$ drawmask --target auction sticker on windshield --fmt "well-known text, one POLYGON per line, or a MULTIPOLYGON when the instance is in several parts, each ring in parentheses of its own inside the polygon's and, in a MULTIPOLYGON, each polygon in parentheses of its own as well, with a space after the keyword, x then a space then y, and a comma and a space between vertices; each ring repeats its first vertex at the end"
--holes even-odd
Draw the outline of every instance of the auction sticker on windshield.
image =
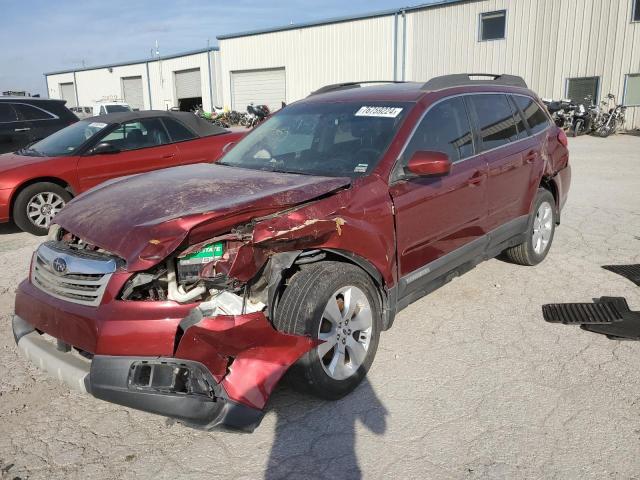
POLYGON ((362 106, 355 114, 355 116, 374 117, 395 118, 402 112, 403 108, 397 107, 375 106, 362 106))

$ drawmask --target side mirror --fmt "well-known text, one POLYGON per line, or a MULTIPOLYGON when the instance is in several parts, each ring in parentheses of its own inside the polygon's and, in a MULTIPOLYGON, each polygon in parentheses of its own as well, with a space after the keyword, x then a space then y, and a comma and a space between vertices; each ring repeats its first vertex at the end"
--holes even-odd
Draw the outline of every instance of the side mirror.
POLYGON ((451 169, 451 162, 449 158, 445 153, 434 151, 416 151, 410 159, 405 169, 405 170, 411 174, 422 177, 433 176, 443 176, 448 174, 451 169))
POLYGON ((106 142, 102 142, 97 145, 91 150, 91 154, 115 154, 120 152, 120 149, 119 149, 110 143, 106 142))
POLYGON ((222 153, 226 153, 238 142, 228 142, 222 149, 222 153))

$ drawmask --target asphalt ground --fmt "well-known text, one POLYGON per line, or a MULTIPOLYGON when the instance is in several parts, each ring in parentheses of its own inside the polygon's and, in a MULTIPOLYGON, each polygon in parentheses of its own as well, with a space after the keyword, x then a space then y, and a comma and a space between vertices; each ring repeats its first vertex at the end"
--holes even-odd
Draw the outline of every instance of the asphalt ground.
POLYGON ((570 140, 573 186, 549 256, 539 267, 519 267, 496 259, 487 262, 401 312, 393 328, 382 336, 378 354, 366 381, 352 394, 338 402, 324 402, 295 393, 285 386, 276 389, 261 426, 252 434, 195 431, 160 417, 117 406, 74 393, 45 375, 18 354, 9 328, 15 288, 27 274, 30 255, 41 239, 17 231, 14 226, 0 226, 0 469, 2 478, 39 479, 99 479, 142 478, 164 479, 395 478, 414 479, 465 478, 550 478, 567 479, 640 478, 640 342, 618 342, 574 327, 544 323, 540 305, 555 302, 579 302, 605 295, 626 297, 632 309, 640 310, 640 289, 624 278, 602 269, 601 265, 640 263, 640 137, 620 135, 606 139, 587 137, 570 140))

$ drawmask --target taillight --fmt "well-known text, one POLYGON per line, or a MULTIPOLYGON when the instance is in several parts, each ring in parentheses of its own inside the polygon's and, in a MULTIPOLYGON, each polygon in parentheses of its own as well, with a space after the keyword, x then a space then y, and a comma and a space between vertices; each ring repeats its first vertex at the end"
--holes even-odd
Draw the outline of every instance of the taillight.
POLYGON ((568 139, 564 131, 565 130, 559 130, 559 132, 557 138, 560 143, 565 147, 569 146, 568 145, 568 139))

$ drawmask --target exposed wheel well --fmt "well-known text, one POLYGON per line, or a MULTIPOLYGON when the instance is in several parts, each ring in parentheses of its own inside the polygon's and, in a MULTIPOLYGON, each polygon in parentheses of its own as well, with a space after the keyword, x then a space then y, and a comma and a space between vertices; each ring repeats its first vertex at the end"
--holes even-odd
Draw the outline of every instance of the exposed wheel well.
POLYGON ((281 273, 280 287, 273 299, 275 307, 289 279, 299 269, 298 265, 326 261, 336 261, 353 264, 364 271, 371 279, 379 294, 379 299, 383 312, 383 331, 391 327, 395 316, 395 302, 390 299, 382 276, 375 266, 365 259, 345 251, 330 249, 319 249, 300 252, 292 263, 290 267, 284 269, 281 273))
POLYGON ((39 177, 26 181, 18 186, 11 197, 10 201, 9 212, 10 218, 13 218, 13 211, 15 200, 19 193, 26 188, 32 185, 39 183, 47 182, 56 184, 68 191, 71 196, 75 196, 75 193, 69 184, 63 180, 59 178, 53 177, 39 177))

